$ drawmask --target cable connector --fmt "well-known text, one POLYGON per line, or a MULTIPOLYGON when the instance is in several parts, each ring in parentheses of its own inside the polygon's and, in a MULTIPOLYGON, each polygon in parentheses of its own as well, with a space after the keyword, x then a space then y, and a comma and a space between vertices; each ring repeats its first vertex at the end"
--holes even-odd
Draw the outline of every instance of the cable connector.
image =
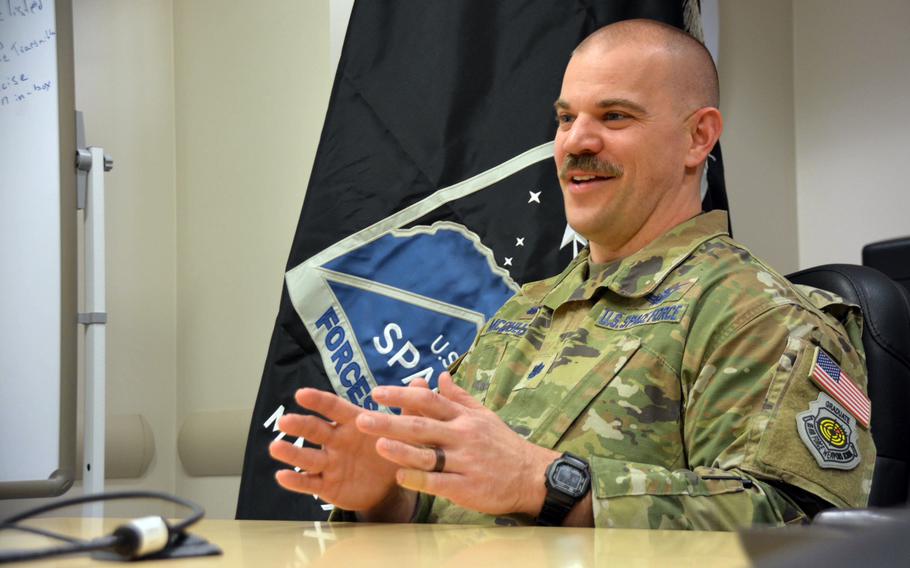
POLYGON ((125 557, 138 558, 163 550, 169 542, 169 528, 165 520, 159 516, 150 516, 134 519, 126 524, 119 526, 112 535, 117 539, 117 544, 113 547, 114 551, 125 557))

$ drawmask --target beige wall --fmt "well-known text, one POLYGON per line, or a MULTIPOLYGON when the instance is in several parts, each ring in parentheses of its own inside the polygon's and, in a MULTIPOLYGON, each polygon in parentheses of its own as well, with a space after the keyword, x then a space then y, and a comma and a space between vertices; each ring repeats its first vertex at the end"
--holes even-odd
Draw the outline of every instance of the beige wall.
POLYGON ((832 262, 860 263, 862 245, 878 240, 910 235, 910 185, 906 171, 910 158, 910 113, 907 106, 910 89, 910 3, 903 0, 878 0, 860 3, 843 0, 801 0, 794 3, 794 49, 797 181, 798 185, 800 262, 804 267, 832 262))
MULTIPOLYGON (((329 65, 329 3, 284 1, 259 4, 199 0, 175 3, 174 28, 177 132, 177 164, 178 420, 182 423, 192 412, 253 408, 277 308, 288 251, 298 218, 331 87, 329 65)), ((179 468, 177 492, 200 500, 214 516, 233 516, 240 477, 192 478, 179 468)))
POLYGON ((796 180, 793 126, 792 0, 766 0, 762 2, 732 1, 719 3, 720 27, 719 71, 721 87, 721 109, 725 118, 725 129, 722 139, 726 183, 735 237, 779 271, 787 273, 798 269, 796 180))
POLYGON ((844 0, 769 0, 760 3, 732 0, 720 3, 721 25, 720 65, 723 110, 727 121, 723 142, 727 180, 736 236, 782 272, 833 262, 860 264, 862 245, 878 240, 910 235, 906 213, 910 208, 910 193, 903 168, 910 160, 910 116, 905 107, 910 87, 910 4, 902 0, 871 0, 861 4, 844 0))

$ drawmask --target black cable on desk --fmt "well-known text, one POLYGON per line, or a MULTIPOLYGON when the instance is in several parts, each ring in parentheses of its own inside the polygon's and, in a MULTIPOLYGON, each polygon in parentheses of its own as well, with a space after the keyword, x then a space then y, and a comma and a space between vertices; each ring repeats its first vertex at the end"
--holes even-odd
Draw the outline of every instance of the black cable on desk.
POLYGON ((0 563, 23 561, 62 555, 110 549, 125 557, 138 557, 158 552, 178 540, 185 530, 204 516, 204 510, 195 503, 166 493, 146 491, 124 491, 80 496, 40 506, 11 516, 0 521, 0 530, 9 529, 22 530, 69 542, 69 545, 33 550, 0 551, 0 563), (18 525, 22 521, 50 511, 86 503, 124 499, 157 499, 177 504, 193 510, 189 516, 170 526, 162 517, 149 517, 134 520, 117 528, 113 534, 88 541, 77 539, 51 531, 18 525))

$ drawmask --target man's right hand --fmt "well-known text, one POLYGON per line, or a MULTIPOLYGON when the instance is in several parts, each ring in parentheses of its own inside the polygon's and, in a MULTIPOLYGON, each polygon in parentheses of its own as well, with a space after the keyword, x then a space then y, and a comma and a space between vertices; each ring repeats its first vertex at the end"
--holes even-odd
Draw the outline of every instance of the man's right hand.
POLYGON ((379 456, 376 452, 376 437, 362 433, 355 425, 356 416, 366 411, 331 393, 310 388, 297 390, 295 398, 299 405, 323 416, 331 422, 312 415, 286 414, 278 421, 280 430, 291 436, 300 437, 322 448, 302 448, 281 440, 272 442, 269 448, 271 457, 300 469, 300 473, 290 469, 276 472, 276 480, 284 489, 315 495, 343 509, 359 512, 362 519, 368 521, 405 522, 409 520, 414 509, 417 495, 396 485, 395 475, 399 466, 379 456))

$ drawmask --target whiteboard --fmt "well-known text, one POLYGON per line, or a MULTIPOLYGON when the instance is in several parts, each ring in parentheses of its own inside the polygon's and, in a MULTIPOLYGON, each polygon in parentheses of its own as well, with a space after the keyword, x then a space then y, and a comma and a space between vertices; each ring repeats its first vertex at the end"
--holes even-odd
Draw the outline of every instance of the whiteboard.
POLYGON ((58 70, 57 16, 53 0, 3 0, 0 4, 0 386, 0 483, 46 481, 61 468, 61 452, 68 457, 70 448, 61 448, 61 433, 76 429, 68 420, 72 412, 61 412, 61 406, 75 403, 66 399, 75 381, 75 370, 71 355, 75 348, 75 281, 68 257, 75 248, 68 241, 76 241, 74 208, 64 212, 61 196, 73 188, 66 172, 73 171, 73 128, 60 128, 64 120, 72 122, 71 4, 60 2, 69 17, 68 69, 62 75, 58 70), (61 90, 59 78, 69 79, 61 90), (63 163, 68 148, 69 164, 63 163), (61 107, 61 101, 69 101, 68 107, 61 107), (68 138, 62 145, 61 134, 68 138))

